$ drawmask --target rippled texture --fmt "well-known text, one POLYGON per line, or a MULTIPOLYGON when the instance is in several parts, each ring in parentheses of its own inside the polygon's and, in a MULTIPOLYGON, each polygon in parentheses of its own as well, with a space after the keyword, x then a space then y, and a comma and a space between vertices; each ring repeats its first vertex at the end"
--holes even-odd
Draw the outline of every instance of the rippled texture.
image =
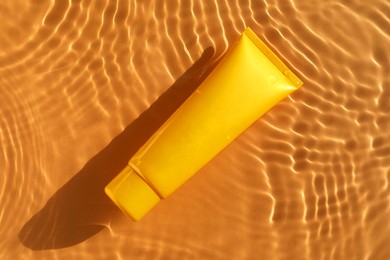
POLYGON ((387 0, 369 1, 256 1, 252 0, 216 1, 107 1, 75 0, 63 1, 13 0, 0 3, 0 168, 1 172, 0 193, 0 259, 390 259, 390 60, 390 4, 387 0), (131 156, 198 85, 247 25, 249 26, 297 72, 304 82, 304 86, 265 115, 172 196, 161 203, 139 223, 130 222, 103 194, 103 187, 126 163, 131 156))

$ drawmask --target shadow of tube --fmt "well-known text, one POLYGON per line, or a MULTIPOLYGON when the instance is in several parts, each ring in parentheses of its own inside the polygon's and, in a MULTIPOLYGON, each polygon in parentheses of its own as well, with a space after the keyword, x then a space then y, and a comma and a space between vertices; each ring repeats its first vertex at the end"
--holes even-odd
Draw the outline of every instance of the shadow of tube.
POLYGON ((167 119, 191 94, 211 71, 216 63, 210 61, 214 54, 213 48, 209 47, 203 53, 199 60, 192 65, 167 91, 158 98, 155 103, 128 126, 121 134, 116 137, 100 152, 95 156, 71 179, 52 196, 41 210, 37 213, 24 225, 19 233, 19 239, 25 247, 35 250, 57 249, 72 246, 84 241, 99 232, 106 226, 102 223, 108 223, 121 213, 104 193, 104 188, 127 163, 130 158, 167 119))

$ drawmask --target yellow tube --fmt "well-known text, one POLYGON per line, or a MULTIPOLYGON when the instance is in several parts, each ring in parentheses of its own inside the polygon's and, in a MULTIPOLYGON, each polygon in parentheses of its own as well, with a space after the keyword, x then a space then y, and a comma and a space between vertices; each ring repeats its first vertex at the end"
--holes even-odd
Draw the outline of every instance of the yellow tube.
POLYGON ((255 35, 251 29, 247 28, 243 33, 238 41, 230 50, 221 62, 195 91, 170 117, 136 153, 130 160, 128 166, 110 183, 105 188, 107 195, 127 214, 134 220, 139 220, 162 198, 166 198, 171 194, 246 129, 267 111, 277 103, 303 84, 264 43, 255 35))

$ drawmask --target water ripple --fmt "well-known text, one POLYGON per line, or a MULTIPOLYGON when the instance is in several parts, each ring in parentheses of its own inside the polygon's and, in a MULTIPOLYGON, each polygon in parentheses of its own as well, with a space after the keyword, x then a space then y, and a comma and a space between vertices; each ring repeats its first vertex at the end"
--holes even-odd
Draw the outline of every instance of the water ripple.
POLYGON ((165 1, 115 0, 24 1, 16 0, 0 4, 0 140, 2 147, 0 154, 2 177, 0 184, 0 232, 4 235, 0 245, 0 258, 41 259, 85 258, 118 259, 132 258, 143 259, 252 259, 261 256, 270 259, 389 259, 390 177, 390 109, 389 47, 390 41, 390 4, 384 0, 369 3, 360 1, 299 1, 266 0, 165 1), (106 199, 101 188, 149 136, 209 72, 246 26, 250 26, 305 82, 304 87, 279 104, 251 127, 184 186, 137 224, 130 222, 106 199), (30 250, 56 249, 64 246, 64 250, 48 250, 38 253, 30 250))

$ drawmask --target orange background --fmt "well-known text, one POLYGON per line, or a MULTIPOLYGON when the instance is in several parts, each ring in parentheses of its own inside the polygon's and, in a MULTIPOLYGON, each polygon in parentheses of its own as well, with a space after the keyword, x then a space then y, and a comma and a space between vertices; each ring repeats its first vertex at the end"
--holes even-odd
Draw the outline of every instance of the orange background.
POLYGON ((220 1, 74 1, 29 1, 15 0, 0 4, 0 172, 0 259, 389 259, 390 229, 390 76, 390 6, 388 1, 256 1, 252 0, 220 1), (304 86, 271 110, 174 194, 155 208, 139 223, 130 222, 104 195, 103 187, 126 163, 131 156, 198 85, 246 26, 250 26, 304 81, 304 86))

